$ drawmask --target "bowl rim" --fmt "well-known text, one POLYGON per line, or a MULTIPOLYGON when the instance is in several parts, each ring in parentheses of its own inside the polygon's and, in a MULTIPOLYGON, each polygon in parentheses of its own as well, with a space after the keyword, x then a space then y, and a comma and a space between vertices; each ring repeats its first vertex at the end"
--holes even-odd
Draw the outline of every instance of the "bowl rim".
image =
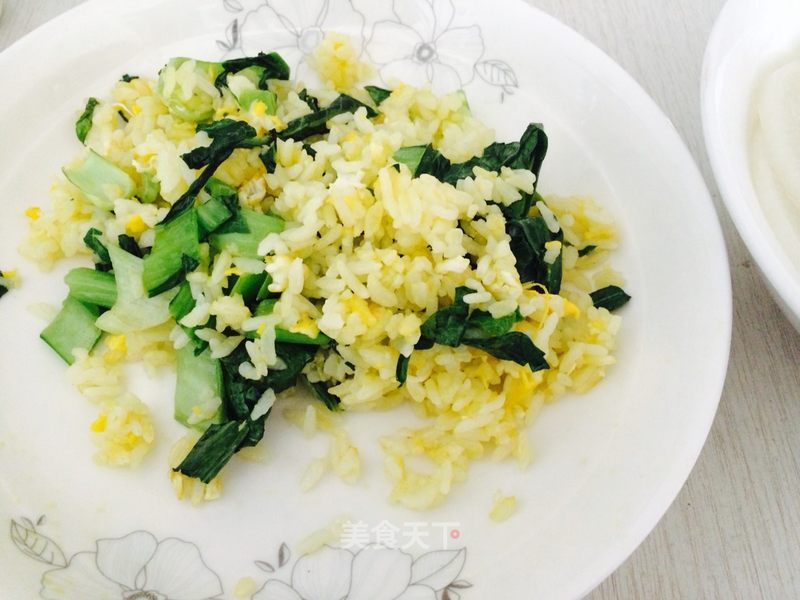
MULTIPOLYGON (((753 217, 760 216, 759 199, 754 187, 750 164, 742 171, 733 161, 723 138, 726 125, 718 110, 717 98, 724 96, 724 88, 721 73, 734 48, 732 44, 733 30, 741 18, 742 13, 753 13, 762 19, 765 13, 749 0, 728 0, 714 24, 704 56, 700 86, 702 123, 707 153, 722 200, 733 222, 740 237, 758 266, 769 289, 779 306, 794 327, 800 330, 800 281, 786 265, 787 257, 778 243, 771 239, 769 229, 753 217), (741 185, 742 181, 729 175, 741 170, 741 176, 746 181, 746 185, 741 185)), ((755 90, 752 86, 746 92, 750 101, 755 90)))

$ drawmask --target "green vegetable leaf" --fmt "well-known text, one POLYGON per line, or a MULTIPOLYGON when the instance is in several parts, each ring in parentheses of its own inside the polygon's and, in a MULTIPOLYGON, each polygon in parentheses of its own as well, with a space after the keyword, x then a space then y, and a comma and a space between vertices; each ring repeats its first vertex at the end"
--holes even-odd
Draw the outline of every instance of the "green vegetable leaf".
POLYGON ((509 332, 512 328, 514 324, 522 320, 522 316, 518 310, 508 315, 498 318, 492 317, 490 313, 479 310, 474 310, 469 317, 463 339, 468 340, 483 339, 501 336, 509 332))
POLYGON ((130 254, 138 258, 142 258, 145 256, 145 252, 140 247, 134 238, 125 234, 118 235, 118 244, 121 249, 130 254))
POLYGON ((544 260, 546 252, 545 244, 551 241, 561 241, 563 235, 560 231, 555 234, 550 231, 544 219, 540 214, 536 216, 507 221, 506 230, 511 239, 510 246, 516 260, 516 267, 522 283, 534 282, 544 285, 550 293, 556 294, 560 291, 562 275, 562 257, 561 252, 553 263, 548 263, 544 260))
POLYGON ((413 177, 416 177, 419 166, 423 156, 429 147, 431 145, 419 145, 400 148, 393 154, 393 159, 399 163, 405 164, 409 169, 413 177))
POLYGON ((466 328, 469 309, 468 305, 462 300, 466 294, 473 293, 471 289, 462 286, 457 288, 454 301, 450 306, 440 309, 426 320, 421 327, 422 336, 440 344, 456 348, 460 344, 466 328))
POLYGON ((233 353, 221 360, 223 375, 223 403, 226 417, 230 420, 245 420, 263 393, 267 386, 263 384, 263 380, 259 381, 251 381, 242 377, 239 372, 239 365, 250 360, 245 347, 242 343, 233 353))
POLYGON ((198 125, 197 130, 207 133, 212 139, 212 143, 208 146, 201 146, 181 156, 185 163, 192 169, 199 169, 217 160, 220 156, 225 155, 220 163, 229 157, 233 150, 241 143, 256 136, 256 130, 246 122, 225 118, 211 123, 198 125))
POLYGON ((464 340, 465 344, 482 350, 498 359, 512 361, 523 366, 527 365, 533 371, 548 369, 550 365, 545 361, 544 353, 535 346, 527 334, 520 332, 510 332, 495 338, 464 340))
POLYGON ((99 101, 95 98, 91 97, 87 102, 85 109, 78 119, 75 126, 76 134, 81 143, 85 143, 86 138, 92 126, 92 119, 95 108, 99 105, 99 101))
POLYGON ((143 282, 150 297, 156 296, 180 284, 184 279, 186 274, 197 268, 200 258, 199 224, 196 210, 188 210, 168 223, 161 223, 155 227, 155 239, 152 251, 144 260, 143 282))
POLYGON ((76 348, 91 351, 100 339, 102 332, 95 323, 99 315, 98 307, 85 304, 69 296, 65 300, 60 311, 52 323, 43 330, 40 336, 66 363, 72 365, 75 359, 73 353, 76 348))
POLYGON ((337 412, 342 410, 340 399, 329 392, 327 386, 322 382, 311 382, 306 378, 304 378, 305 382, 316 399, 320 401, 332 412, 337 412))
POLYGON ((114 334, 125 334, 150 328, 170 321, 169 304, 175 294, 171 292, 152 298, 148 296, 143 283, 144 261, 130 253, 115 245, 109 245, 108 248, 113 268, 116 283, 117 295, 116 301, 111 308, 97 319, 97 325, 101 330, 114 334))
POLYGON ((129 83, 134 80, 139 79, 139 76, 135 75, 123 74, 120 80, 124 82, 129 83))
POLYGON ((226 85, 227 75, 236 73, 250 67, 258 67, 261 71, 258 87, 261 89, 267 89, 267 83, 268 79, 288 80, 290 76, 290 68, 283 58, 278 53, 274 52, 267 54, 260 52, 257 56, 231 59, 221 63, 221 72, 215 80, 215 86, 220 89, 226 85))
MULTIPOLYGON (((487 147, 481 156, 473 158, 462 163, 452 164, 442 155, 430 145, 404 148, 395 154, 395 159, 408 165, 414 176, 429 174, 444 182, 454 185, 460 180, 473 176, 473 169, 477 166, 489 171, 499 171, 504 166, 513 169, 526 169, 532 171, 538 178, 548 147, 548 138, 541 125, 533 123, 527 127, 519 142, 503 143, 495 143, 487 147)), ((521 218, 528 214, 533 198, 532 194, 526 196, 509 211, 510 207, 502 207, 509 218, 521 218)))
POLYGON ((132 178, 123 170, 110 161, 90 149, 82 157, 63 167, 62 171, 69 181, 81 190, 89 201, 102 210, 113 211, 115 200, 122 198, 131 198, 136 190, 136 186, 132 178))
POLYGON ((196 478, 204 483, 208 483, 214 479, 220 471, 230 460, 248 436, 248 422, 230 421, 223 424, 211 424, 186 457, 175 470, 187 476, 196 478))
POLYGON ((138 196, 142 203, 148 204, 155 203, 158 199, 160 195, 160 182, 156 179, 154 174, 150 172, 141 173, 141 182, 139 187, 138 196))
POLYGON ((306 103, 313 112, 317 112, 320 110, 319 103, 317 98, 309 94, 307 89, 303 89, 298 95, 301 100, 306 103))
POLYGON ((353 113, 363 106, 367 110, 367 114, 370 118, 378 116, 374 109, 350 96, 342 94, 333 101, 330 105, 311 114, 292 120, 288 125, 286 129, 278 133, 278 137, 283 140, 292 139, 296 141, 301 141, 311 136, 324 133, 328 130, 327 123, 331 118, 344 113, 353 113))
POLYGON ((631 296, 626 293, 623 289, 617 286, 611 285, 596 291, 590 294, 595 307, 600 308, 605 308, 610 311, 617 310, 626 304, 631 300, 631 296))
POLYGON ((286 365, 285 369, 272 369, 267 376, 257 381, 253 381, 240 376, 239 365, 250 360, 243 342, 233 353, 222 359, 224 386, 224 404, 228 418, 241 420, 247 417, 265 390, 271 389, 277 394, 287 390, 295 384, 300 373, 307 363, 312 360, 319 348, 312 346, 276 343, 276 354, 286 365))
POLYGON ((260 154, 259 157, 266 169, 267 173, 274 173, 277 164, 276 161, 276 144, 273 140, 260 154))
POLYGON ((222 372, 219 360, 213 358, 207 349, 199 353, 195 353, 195 348, 188 344, 176 351, 176 384, 174 400, 174 416, 176 420, 186 426, 202 431, 221 420, 222 372), (200 413, 196 412, 199 407, 200 413))
POLYGON ((287 365, 285 369, 271 370, 267 376, 257 381, 247 380, 239 374, 239 365, 250 359, 243 343, 233 353, 221 360, 223 388, 223 417, 228 421, 221 424, 211 424, 184 460, 175 470, 208 483, 216 476, 239 449, 257 444, 264 435, 264 424, 271 411, 255 420, 250 418, 253 409, 265 391, 270 388, 277 394, 295 385, 302 370, 312 359, 317 350, 317 347, 277 343, 276 354, 287 365))
POLYGON ((192 294, 190 285, 188 281, 184 281, 179 288, 178 292, 174 298, 169 302, 169 311, 173 318, 178 322, 182 319, 194 309, 196 302, 192 294))
POLYGON ((316 157, 317 152, 310 144, 306 143, 303 144, 303 149, 312 159, 316 157))
POLYGON ((255 89, 241 92, 237 98, 241 107, 246 110, 250 110, 253 104, 257 102, 263 102, 264 114, 274 115, 277 110, 277 96, 272 91, 255 89))
POLYGON ((402 148, 395 152, 393 158, 400 163, 406 164, 411 172, 413 177, 418 177, 425 174, 430 175, 444 182, 451 167, 451 162, 429 144, 422 146, 414 146, 402 148))
POLYGON ((112 269, 109 253, 107 248, 101 240, 102 233, 97 228, 90 228, 86 233, 83 239, 84 244, 94 253, 95 263, 95 268, 100 271, 108 271, 112 269))
POLYGON ((205 239, 212 233, 216 231, 231 219, 236 211, 231 209, 230 205, 220 198, 212 198, 198 207, 197 212, 198 221, 200 232, 200 239, 205 239))
POLYGON ((294 386, 300 373, 305 366, 311 361, 318 350, 317 346, 283 343, 276 343, 276 354, 286 365, 286 369, 276 370, 271 370, 267 376, 263 381, 266 386, 274 390, 276 394, 284 391, 294 386))
POLYGON ((270 276, 265 272, 255 274, 251 273, 245 273, 237 279, 231 290, 231 294, 237 294, 241 295, 245 304, 252 310, 258 301, 257 298, 266 280, 270 276))
POLYGON ((372 99, 376 106, 380 106, 384 100, 386 100, 392 93, 393 91, 382 88, 375 86, 365 86, 366 90, 372 99))
POLYGON ((261 303, 265 300, 270 297, 271 293, 269 290, 269 286, 273 281, 271 276, 268 273, 261 287, 258 292, 256 299, 257 302, 261 303))
POLYGON ((88 304, 104 308, 110 308, 115 304, 117 297, 116 281, 113 274, 88 268, 74 268, 65 277, 65 282, 70 290, 69 295, 79 301, 88 304))
MULTIPOLYGON (((522 365, 528 365, 533 371, 549 368, 544 358, 544 354, 537 348, 525 333, 510 331, 514 324, 523 319, 519 311, 499 318, 494 318, 484 311, 476 310, 469 314, 469 307, 463 300, 464 296, 473 291, 466 287, 461 287, 456 290, 456 298, 452 304, 436 312, 423 323, 421 331, 422 337, 415 346, 415 350, 431 349, 434 343, 455 347, 463 344, 480 349, 502 360, 510 360, 522 365)), ((402 385, 406 379, 409 358, 401 356, 396 367, 396 378, 402 385)))
POLYGON ((410 356, 405 356, 401 354, 398 359, 396 367, 396 378, 400 385, 404 385, 407 380, 409 364, 410 362, 410 356))
POLYGON ((511 143, 495 143, 488 146, 480 157, 476 157, 465 162, 453 165, 447 174, 447 181, 453 185, 462 179, 473 176, 473 169, 477 166, 490 171, 498 171, 504 166, 508 166, 511 161, 515 158, 519 150, 519 145, 516 141, 511 143))
POLYGON ((206 132, 212 138, 212 142, 209 146, 197 148, 183 155, 183 159, 189 167, 194 169, 205 168, 184 194, 175 202, 162 222, 168 222, 193 206, 196 198, 202 189, 206 186, 222 163, 229 158, 235 149, 245 147, 256 147, 270 143, 273 137, 263 138, 256 137, 256 131, 251 126, 244 122, 231 119, 222 119, 206 125, 199 125, 197 130, 206 132))
POLYGON ((283 220, 277 217, 242 208, 230 219, 209 236, 209 243, 214 250, 219 251, 225 250, 236 256, 241 256, 258 259, 258 247, 267 235, 283 231, 285 224, 283 220))

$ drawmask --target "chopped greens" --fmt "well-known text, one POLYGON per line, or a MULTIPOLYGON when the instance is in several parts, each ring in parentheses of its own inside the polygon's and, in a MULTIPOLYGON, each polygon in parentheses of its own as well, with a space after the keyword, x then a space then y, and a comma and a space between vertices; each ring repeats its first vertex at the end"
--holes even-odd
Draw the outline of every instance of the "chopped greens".
POLYGON ((410 364, 410 356, 406 356, 401 354, 398 359, 396 367, 396 373, 395 375, 396 379, 401 386, 407 381, 409 364, 410 364))
MULTIPOLYGON (((548 139, 541 125, 533 123, 528 126, 519 142, 490 144, 481 155, 462 163, 453 164, 431 145, 405 147, 398 150, 394 155, 395 160, 406 165, 414 177, 430 175, 444 182, 454 185, 460 180, 472 176, 475 167, 498 172, 503 168, 530 170, 538 178, 548 147, 548 139)), ((545 261, 546 243, 563 240, 563 234, 552 234, 541 216, 528 216, 536 194, 524 194, 522 199, 509 206, 500 206, 507 219, 507 232, 511 238, 512 251, 517 259, 517 269, 523 283, 534 282, 541 284, 551 293, 557 294, 560 290, 562 274, 562 260, 560 251, 551 264, 545 261)))
POLYGON ((85 235, 83 239, 84 244, 94 253, 95 263, 95 268, 100 271, 109 271, 112 267, 108 251, 106 246, 101 240, 102 232, 95 228, 90 228, 85 235))
MULTIPOLYGON (((275 328, 276 341, 282 343, 306 345, 313 346, 326 347, 331 343, 331 339, 326 335, 319 333, 313 338, 301 333, 289 331, 282 328, 275 328)), ((260 301, 255 310, 255 316, 263 316, 271 313, 278 299, 268 299, 260 301)), ((267 286, 266 282, 262 286, 262 290, 267 286)))
POLYGON ((474 310, 469 317, 464 333, 464 339, 472 340, 483 339, 501 336, 509 332, 516 323, 522 321, 523 318, 518 309, 515 312, 505 316, 497 318, 492 317, 489 313, 479 310, 474 310))
POLYGON ((256 130, 250 125, 242 121, 225 118, 206 125, 198 125, 197 130, 207 133, 212 139, 212 143, 208 146, 201 146, 184 155, 183 160, 190 168, 199 169, 215 162, 221 162, 228 158, 233 150, 244 141, 256 136, 256 130))
POLYGON ((139 79, 139 76, 135 75, 123 74, 120 79, 120 81, 127 83, 129 83, 134 80, 139 79))
MULTIPOLYGON (((414 176, 429 174, 444 182, 455 185, 459 180, 473 176, 473 168, 479 167, 489 171, 499 171, 504 167, 530 170, 538 178, 548 147, 548 139, 541 125, 534 123, 528 126, 519 142, 503 143, 494 143, 487 147, 482 155, 462 163, 452 164, 437 150, 430 145, 401 148, 395 155, 395 161, 406 163, 414 176)), ((511 217, 518 218, 527 215, 531 205, 532 195, 526 195, 521 204, 513 207, 511 217)))
POLYGON ((210 124, 198 126, 198 130, 206 132, 212 139, 211 145, 204 147, 199 147, 183 155, 183 159, 190 168, 198 169, 205 168, 189 188, 173 205, 163 222, 168 222, 193 206, 198 194, 209 182, 218 168, 229 158, 235 149, 246 147, 259 147, 270 143, 272 138, 257 138, 255 129, 246 123, 231 119, 221 119, 210 124))
POLYGON ((115 276, 111 273, 85 268, 74 268, 65 277, 65 282, 69 289, 69 295, 80 302, 104 308, 110 308, 115 304, 117 297, 117 292, 115 276))
POLYGON ((273 140, 260 154, 259 157, 265 168, 268 173, 274 173, 277 164, 276 159, 276 153, 277 149, 276 144, 273 140))
POLYGON ((629 302, 631 298, 623 289, 615 285, 611 285, 596 291, 590 294, 595 307, 600 308, 605 308, 610 311, 617 310, 629 302))
POLYGON ((533 372, 550 368, 543 352, 535 346, 529 336, 521 332, 514 331, 495 338, 465 340, 464 343, 484 351, 498 359, 512 361, 521 365, 527 365, 533 372))
POLYGON ((460 287, 456 290, 454 302, 449 306, 440 309, 426 320, 422 325, 421 330, 422 337, 442 345, 456 347, 461 344, 467 325, 467 320, 469 313, 469 307, 463 300, 464 296, 473 291, 466 287, 460 287))
POLYGON ((40 336, 67 364, 73 364, 75 360, 73 353, 74 349, 92 350, 99 340, 102 334, 96 323, 100 311, 96 306, 85 304, 69 295, 64 302, 60 311, 52 323, 43 330, 40 336))
POLYGON ((95 109, 100 102, 94 97, 88 99, 85 109, 78 119, 75 126, 76 134, 80 142, 84 143, 92 126, 92 120, 95 109))
POLYGON ((508 221, 506 227, 507 232, 511 239, 511 249, 517 260, 516 267, 522 283, 534 282, 543 285, 552 295, 560 292, 562 269, 562 259, 560 251, 552 264, 546 261, 547 245, 553 242, 560 243, 563 237, 562 233, 552 233, 541 215, 508 221))
POLYGON ((265 237, 271 233, 280 233, 284 228, 284 222, 280 218, 264 214, 248 209, 240 209, 237 215, 218 228, 209 238, 210 245, 216 251, 226 250, 233 255, 252 258, 259 258, 258 247, 265 237))
POLYGON ((159 224, 155 229, 155 241, 152 252, 144 259, 143 282, 148 295, 152 297, 171 289, 185 280, 185 276, 200 265, 199 226, 196 210, 188 210, 170 222, 159 224))
POLYGON ((141 202, 147 204, 155 203, 160 198, 160 183, 151 172, 141 173, 141 180, 138 192, 138 196, 141 202))
POLYGON ((175 294, 170 292, 153 297, 149 297, 143 284, 144 260, 133 255, 115 245, 109 245, 108 249, 112 264, 117 286, 117 300, 111 308, 97 319, 97 327, 109 333, 122 334, 150 328, 167 322, 171 317, 169 305, 175 294))
POLYGON ((317 98, 309 94, 307 89, 303 89, 298 95, 299 99, 306 103, 310 109, 314 112, 320 111, 319 102, 317 98))
POLYGON ((175 470, 187 476, 196 478, 205 483, 211 482, 239 449, 244 448, 244 443, 248 436, 248 421, 229 421, 222 424, 213 424, 209 426, 187 456, 175 470))
MULTIPOLYGON (((482 350, 499 359, 512 361, 536 371, 549 368, 542 351, 537 348, 525 333, 510 331, 514 324, 522 319, 518 311, 499 318, 494 318, 486 312, 477 310, 470 312, 469 306, 464 300, 465 296, 473 292, 469 287, 456 288, 455 299, 451 305, 440 309, 426 320, 421 327, 421 338, 415 348, 419 350, 431 348, 434 343, 453 347, 466 345, 482 350)), ((409 358, 401 355, 396 366, 396 378, 401 385, 406 382, 409 358)))
POLYGON ((118 236, 118 244, 121 249, 130 254, 138 258, 144 258, 145 252, 133 237, 126 234, 122 234, 118 236))
POLYGON ((244 302, 248 307, 253 308, 258 301, 258 295, 263 288, 269 275, 265 272, 255 274, 249 273, 244 274, 237 279, 231 290, 232 294, 238 294, 242 296, 244 302))
POLYGON ((312 136, 327 132, 327 122, 335 116, 346 113, 353 113, 361 107, 366 109, 368 117, 374 117, 378 115, 371 107, 348 95, 342 94, 335 99, 330 105, 311 114, 296 119, 288 123, 287 128, 281 131, 277 136, 283 140, 292 139, 296 141, 301 141, 312 136))
POLYGON ((365 86, 365 88, 368 93, 376 106, 380 106, 387 98, 391 96, 392 92, 391 90, 386 89, 375 86, 365 86))
POLYGON ((195 308, 196 302, 192 294, 190 284, 185 280, 179 288, 177 293, 170 302, 168 308, 171 315, 178 322, 195 308))
POLYGON ((330 411, 335 412, 341 410, 341 400, 329 392, 328 387, 322 382, 312 382, 305 378, 304 377, 305 382, 315 398, 323 403, 330 411))
POLYGON ((188 427, 203 431, 213 424, 221 421, 222 393, 223 379, 220 361, 211 357, 209 349, 197 354, 191 345, 187 345, 176 352, 176 368, 177 374, 174 407, 174 415, 176 420, 188 427))
POLYGON ((136 188, 135 183, 127 173, 93 150, 89 150, 82 158, 64 167, 63 171, 68 180, 82 191, 86 198, 100 209, 110 211, 114 209, 114 200, 121 198, 128 198, 132 196, 136 188))
POLYGON ((233 353, 222 360, 223 388, 223 423, 210 425, 187 456, 175 470, 187 476, 197 478, 205 483, 210 482, 240 448, 256 445, 264 435, 264 424, 271 411, 255 419, 251 419, 252 412, 261 397, 268 389, 277 394, 295 385, 302 370, 313 358, 317 348, 309 346, 278 343, 276 347, 276 353, 286 366, 286 369, 274 370, 257 382, 246 379, 239 374, 239 365, 248 360, 243 344, 233 353))
POLYGON ((283 58, 276 51, 268 54, 261 52, 253 57, 245 57, 227 60, 219 64, 220 72, 215 81, 216 87, 221 88, 226 85, 226 79, 229 74, 234 74, 249 68, 256 68, 258 75, 258 89, 267 90, 267 83, 268 79, 288 80, 290 75, 290 68, 283 58))
MULTIPOLYGON (((449 169, 442 180, 453 185, 460 179, 472 176, 474 167, 480 167, 486 170, 499 172, 503 167, 514 169, 525 169, 533 172, 538 183, 541 168, 548 149, 548 139, 541 124, 531 123, 526 129, 519 142, 503 143, 495 143, 487 147, 482 155, 460 164, 454 165, 449 169)), ((507 218, 521 218, 527 216, 532 204, 533 194, 525 194, 521 200, 508 207, 502 207, 507 218)))

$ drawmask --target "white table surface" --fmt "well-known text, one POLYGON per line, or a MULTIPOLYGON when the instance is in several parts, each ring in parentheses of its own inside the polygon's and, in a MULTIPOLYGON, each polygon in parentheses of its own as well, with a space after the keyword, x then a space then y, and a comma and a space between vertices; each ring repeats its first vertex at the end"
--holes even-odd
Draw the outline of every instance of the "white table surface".
MULTIPOLYGON (((703 52, 713 23, 724 0, 528 0, 560 19, 602 48, 637 79, 673 121, 700 166, 713 195, 724 231, 731 262, 734 299, 734 330, 730 369, 716 422, 697 465, 679 497, 658 526, 631 558, 589 597, 593 600, 617 598, 666 599, 768 598, 781 599, 800 598, 800 369, 800 338, 778 310, 721 203, 705 151, 700 120, 699 84, 703 52)), ((40 24, 85 0, 6 0, 0 23, 0 50, 40 24)))

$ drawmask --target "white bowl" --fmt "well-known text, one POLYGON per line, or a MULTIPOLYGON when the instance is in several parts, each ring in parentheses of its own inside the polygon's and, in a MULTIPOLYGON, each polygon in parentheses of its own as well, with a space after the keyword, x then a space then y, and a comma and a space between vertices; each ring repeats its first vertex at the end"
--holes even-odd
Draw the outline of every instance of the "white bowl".
POLYGON ((725 204, 742 238, 765 277, 776 300, 795 327, 800 331, 800 212, 783 198, 768 176, 753 176, 763 165, 753 143, 753 109, 755 95, 763 75, 800 47, 800 3, 795 0, 730 0, 722 11, 712 32, 706 53, 702 78, 702 116, 707 147, 713 169, 725 204))

